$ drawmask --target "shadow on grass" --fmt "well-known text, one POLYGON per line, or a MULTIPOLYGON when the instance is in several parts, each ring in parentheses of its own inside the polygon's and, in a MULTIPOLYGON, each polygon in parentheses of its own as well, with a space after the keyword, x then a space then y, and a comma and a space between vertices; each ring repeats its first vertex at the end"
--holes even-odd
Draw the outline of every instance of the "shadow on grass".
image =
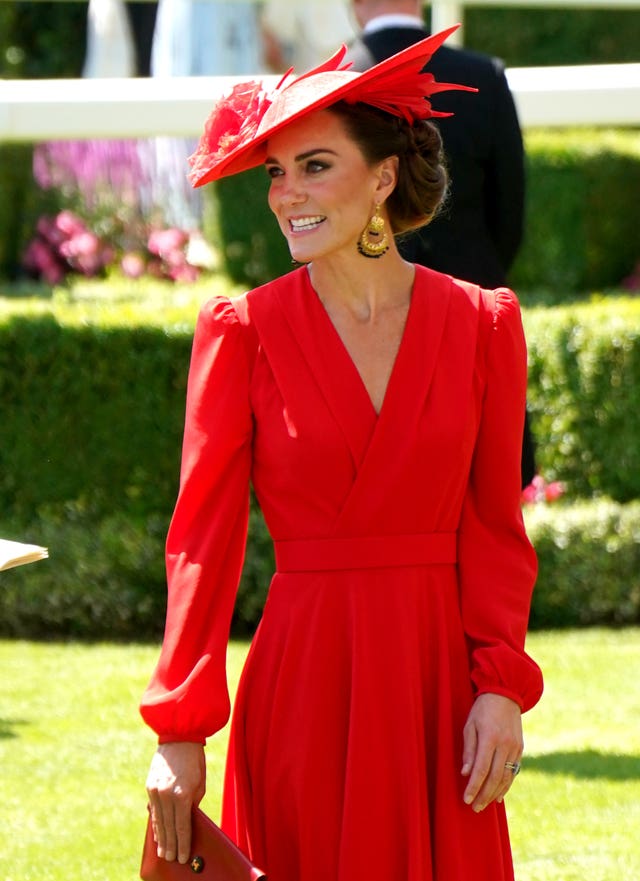
POLYGON ((640 756, 635 755, 615 754, 601 752, 594 750, 559 752, 526 757, 523 761, 523 770, 562 775, 585 779, 592 779, 603 778, 611 780, 622 780, 640 779, 640 756))
POLYGON ((8 719, 0 718, 0 740, 17 738, 19 734, 17 729, 31 723, 25 719, 8 719))

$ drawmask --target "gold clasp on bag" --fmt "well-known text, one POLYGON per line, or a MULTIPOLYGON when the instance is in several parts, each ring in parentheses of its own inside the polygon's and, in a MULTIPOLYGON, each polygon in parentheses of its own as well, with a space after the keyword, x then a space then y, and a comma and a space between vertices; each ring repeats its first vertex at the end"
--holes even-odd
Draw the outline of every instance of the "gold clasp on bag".
POLYGON ((190 862, 190 867, 192 872, 196 874, 202 873, 204 869, 205 863, 204 859, 200 856, 194 856, 190 862))

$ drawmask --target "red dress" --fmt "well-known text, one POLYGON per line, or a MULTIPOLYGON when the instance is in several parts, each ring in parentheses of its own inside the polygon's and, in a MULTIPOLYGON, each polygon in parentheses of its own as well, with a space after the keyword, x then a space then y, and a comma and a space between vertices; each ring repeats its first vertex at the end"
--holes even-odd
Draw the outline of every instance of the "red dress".
POLYGON ((513 875, 504 807, 493 804, 478 815, 462 802, 462 730, 475 694, 490 692, 510 696, 526 710, 538 700, 543 686, 540 671, 523 649, 536 562, 519 514, 521 430, 525 402, 526 354, 518 303, 510 291, 487 292, 418 266, 409 315, 381 412, 377 415, 356 369, 315 292, 305 267, 235 300, 216 298, 203 307, 196 330, 189 381, 180 493, 167 540, 169 598, 166 633, 159 663, 143 700, 142 714, 162 740, 202 740, 224 726, 230 712, 224 665, 229 626, 243 556, 251 479, 275 544, 277 568, 236 696, 225 783, 222 826, 275 881, 508 881, 513 875))

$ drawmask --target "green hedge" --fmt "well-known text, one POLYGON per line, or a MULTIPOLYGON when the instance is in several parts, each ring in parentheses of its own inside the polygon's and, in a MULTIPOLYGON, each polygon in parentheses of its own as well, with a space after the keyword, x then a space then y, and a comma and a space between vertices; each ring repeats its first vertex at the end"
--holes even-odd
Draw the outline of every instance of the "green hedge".
MULTIPOLYGON (((55 214, 59 205, 58 199, 53 191, 46 192, 38 189, 34 183, 32 170, 33 158, 33 144, 0 144, 0 278, 17 278, 21 270, 21 259, 26 246, 33 236, 38 218, 44 214, 55 214)), ((0 1, 0 6, 8 5, 0 1)))
POLYGON ((640 623, 640 502, 622 505, 606 500, 567 506, 536 506, 527 510, 525 515, 529 534, 538 554, 539 574, 532 605, 531 624, 533 628, 586 626, 591 625, 627 625, 640 623))
MULTIPOLYGON (((67 505, 54 514, 47 512, 33 522, 28 533, 17 534, 0 520, 0 534, 49 545, 50 559, 0 574, 0 636, 26 638, 127 639, 159 639, 164 621, 165 597, 163 549, 166 524, 162 518, 150 518, 137 525, 124 515, 114 515, 97 520, 77 506, 67 505)), ((525 512, 529 533, 538 553, 539 574, 532 605, 531 628, 640 624, 640 502, 622 505, 606 500, 575 505, 534 506, 525 512)), ((253 505, 246 561, 234 618, 234 633, 250 634, 258 622, 273 567, 272 547, 258 509, 253 505)))
MULTIPOLYGON (((13 520, 0 519, 0 536, 35 543, 49 548, 49 559, 0 573, 0 637, 45 639, 56 638, 124 640, 139 639, 158 639, 162 634, 166 604, 166 585, 164 567, 164 546, 170 511, 137 519, 127 512, 100 516, 82 502, 41 507, 37 516, 19 529, 13 520)), ((237 596, 233 627, 237 636, 251 633, 258 622, 273 569, 273 549, 261 514, 254 501, 251 509, 250 530, 245 565, 237 596)))
POLYGON ((286 241, 267 203, 269 180, 264 168, 258 167, 235 177, 224 179, 204 189, 205 203, 208 209, 205 219, 205 237, 219 248, 225 271, 233 281, 253 287, 292 270, 292 263, 286 241))
POLYGON ((529 66, 637 62, 640 42, 640 18, 637 9, 598 9, 569 7, 565 8, 481 7, 468 7, 464 11, 464 43, 470 48, 501 57, 508 66, 529 66))
POLYGON ((566 482, 570 497, 610 496, 621 503, 640 498, 640 326, 640 299, 608 298, 589 304, 525 311, 524 317, 529 349, 529 383, 528 398, 533 432, 537 440, 537 461, 540 472, 549 480, 556 479, 566 482))
POLYGON ((0 480, 0 509, 13 512, 20 521, 39 506, 81 500, 98 516, 119 510, 135 516, 166 510, 176 490, 187 371, 191 345, 191 327, 168 336, 162 328, 138 327, 65 326, 51 317, 15 318, 0 326, 0 397, 3 402, 0 436, 3 464, 0 480))
POLYGON ((51 78, 80 76, 86 49, 87 5, 79 2, 22 2, 0 3, 0 78, 51 78))
POLYGON ((524 242, 511 274, 510 282, 517 291, 546 288, 557 292, 559 299, 567 293, 616 287, 640 260, 640 228, 638 206, 640 187, 640 130, 582 130, 526 131, 527 198, 524 242))

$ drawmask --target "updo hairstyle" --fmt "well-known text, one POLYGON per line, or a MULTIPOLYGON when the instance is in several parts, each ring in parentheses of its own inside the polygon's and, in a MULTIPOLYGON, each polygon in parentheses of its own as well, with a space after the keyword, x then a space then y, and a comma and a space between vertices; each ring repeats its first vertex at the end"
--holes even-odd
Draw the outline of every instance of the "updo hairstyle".
POLYGON ((361 103, 351 104, 341 101, 327 109, 342 119, 348 132, 358 145, 368 163, 374 165, 391 156, 397 155, 399 159, 397 185, 385 204, 394 236, 427 225, 433 218, 445 197, 448 185, 448 175, 445 166, 441 135, 436 126, 427 120, 419 120, 411 124, 401 118, 361 103))

